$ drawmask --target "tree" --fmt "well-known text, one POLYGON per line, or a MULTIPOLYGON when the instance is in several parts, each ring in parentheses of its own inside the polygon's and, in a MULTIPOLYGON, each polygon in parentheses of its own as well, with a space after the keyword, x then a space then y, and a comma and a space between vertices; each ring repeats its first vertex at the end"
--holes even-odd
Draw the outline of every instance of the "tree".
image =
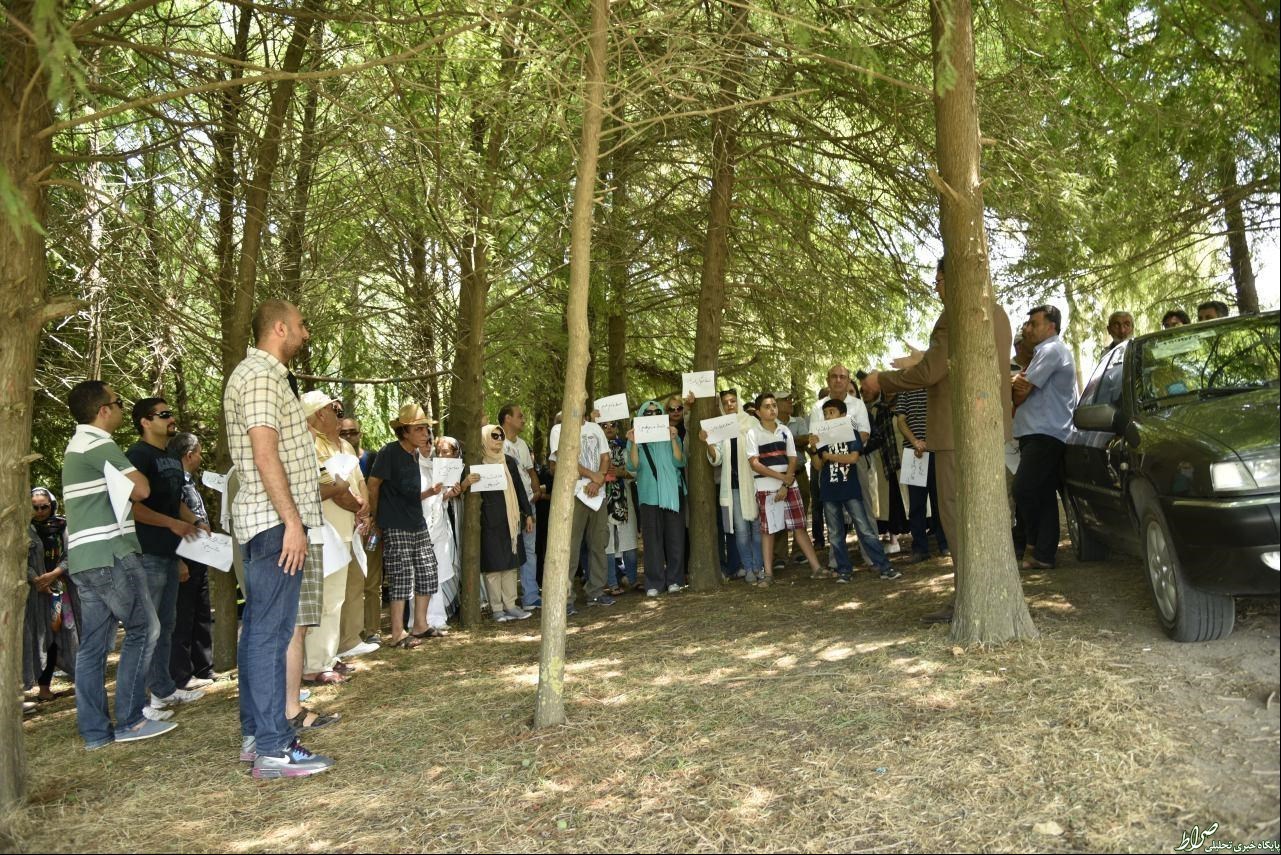
POLYGON ((949 265, 945 309, 949 323, 949 359, 952 369, 952 409, 957 448, 959 532, 951 539, 958 563, 956 608, 951 631, 953 640, 963 643, 991 643, 1037 636, 1023 595, 1012 546, 1004 476, 1002 387, 993 366, 1006 357, 995 352, 990 305, 995 302, 990 276, 980 168, 980 144, 971 9, 969 0, 931 0, 932 39, 935 71, 938 175, 941 231, 949 265))
MULTIPOLYGON (((589 47, 585 70, 585 90, 581 139, 575 183, 570 252, 570 291, 565 315, 571 332, 562 404, 563 420, 557 457, 572 474, 579 449, 579 433, 585 414, 585 384, 589 345, 587 310, 590 282, 592 227, 604 95, 608 18, 608 0, 592 0, 589 47)), ((539 678, 533 725, 540 728, 564 723, 564 655, 571 527, 577 479, 564 473, 554 483, 548 543, 545 560, 539 678)))

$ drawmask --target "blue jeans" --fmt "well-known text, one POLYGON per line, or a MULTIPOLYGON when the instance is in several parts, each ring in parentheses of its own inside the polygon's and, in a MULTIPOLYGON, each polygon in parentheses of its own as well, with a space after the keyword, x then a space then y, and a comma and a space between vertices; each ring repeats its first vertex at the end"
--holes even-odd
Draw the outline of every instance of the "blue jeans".
POLYGON ((763 558, 761 550, 761 535, 758 520, 746 520, 743 516, 740 501, 740 490, 731 489, 730 506, 727 510, 733 521, 733 536, 742 568, 749 573, 763 572, 763 558))
POLYGON ((118 624, 123 623, 125 632, 116 673, 115 711, 119 731, 135 726, 143 719, 142 710, 146 702, 146 678, 159 632, 159 625, 149 597, 146 574, 137 554, 131 554, 116 559, 112 566, 79 571, 73 577, 79 600, 78 613, 80 644, 76 659, 76 701, 78 729, 88 748, 96 748, 113 741, 113 732, 108 711, 105 684, 107 658, 114 641, 118 624))
POLYGON ((607 553, 606 558, 608 581, 608 587, 617 587, 622 580, 618 572, 618 560, 621 559, 623 563, 623 571, 622 576, 626 577, 628 584, 634 586, 637 580, 638 567, 637 550, 632 549, 616 553, 607 553))
POLYGON ((853 570, 845 540, 847 531, 846 517, 852 520, 864 558, 880 572, 888 572, 891 566, 879 541, 875 523, 861 499, 850 499, 843 502, 824 501, 823 513, 828 531, 828 540, 836 559, 836 570, 840 576, 852 575, 853 570))
POLYGON ((141 554, 141 562, 146 574, 149 593, 159 624, 159 636, 156 642, 147 676, 147 683, 152 693, 162 698, 168 697, 177 689, 169 671, 173 632, 176 621, 179 588, 177 555, 168 556, 141 554))
MULTIPOLYGON (((519 577, 523 607, 527 609, 541 602, 541 595, 537 577, 537 561, 536 544, 537 536, 536 527, 534 532, 526 532, 522 527, 522 536, 525 552, 525 559, 519 570, 519 577)), ((534 513, 536 521, 537 513, 535 509, 534 513)))
POLYGON ((295 732, 285 716, 285 672, 286 652, 295 629, 302 578, 302 570, 290 575, 278 566, 283 544, 284 526, 278 525, 259 533, 243 545, 246 591, 238 655, 241 735, 255 737, 256 749, 260 754, 281 755, 295 739, 295 732))

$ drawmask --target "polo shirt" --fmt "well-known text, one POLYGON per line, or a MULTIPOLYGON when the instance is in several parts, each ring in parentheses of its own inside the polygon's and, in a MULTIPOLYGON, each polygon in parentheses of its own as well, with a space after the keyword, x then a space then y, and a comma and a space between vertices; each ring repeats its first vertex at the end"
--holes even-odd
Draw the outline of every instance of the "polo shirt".
POLYGON ((1033 357, 1024 374, 1034 388, 1014 413, 1013 436, 1047 435, 1066 443, 1072 427, 1072 414, 1076 399, 1076 384, 1073 358, 1070 351, 1057 334, 1035 345, 1033 357))
POLYGON ((277 450, 295 504, 305 528, 320 528, 323 524, 319 486, 319 469, 314 444, 298 396, 289 382, 291 376, 286 367, 270 354, 255 347, 249 347, 245 357, 229 377, 223 398, 224 416, 231 459, 239 474, 239 489, 232 503, 232 521, 236 538, 244 544, 261 532, 284 523, 265 491, 261 476, 254 463, 249 428, 269 427, 278 435, 277 450))
POLYGON ((131 508, 123 523, 118 523, 110 500, 103 470, 104 464, 109 464, 125 475, 137 470, 106 432, 90 425, 79 424, 67 446, 62 469, 63 493, 67 523, 68 569, 71 574, 92 569, 112 566, 117 558, 141 552, 131 508))

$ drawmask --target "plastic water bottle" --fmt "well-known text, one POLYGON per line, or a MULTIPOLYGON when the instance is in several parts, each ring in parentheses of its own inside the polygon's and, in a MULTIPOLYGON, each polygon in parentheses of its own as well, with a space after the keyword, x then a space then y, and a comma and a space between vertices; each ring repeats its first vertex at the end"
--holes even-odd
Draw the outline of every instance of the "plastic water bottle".
POLYGON ((380 534, 374 531, 369 537, 366 543, 366 551, 371 553, 375 551, 379 543, 380 539, 380 534))

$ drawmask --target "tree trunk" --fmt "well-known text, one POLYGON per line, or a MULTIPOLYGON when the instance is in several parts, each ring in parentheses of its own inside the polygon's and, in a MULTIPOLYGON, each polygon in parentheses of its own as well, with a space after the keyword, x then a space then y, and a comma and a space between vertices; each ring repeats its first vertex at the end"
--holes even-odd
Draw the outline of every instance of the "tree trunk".
POLYGON ((608 17, 608 0, 592 0, 590 48, 586 64, 586 85, 582 138, 575 185, 570 254, 570 277, 566 316, 570 334, 562 409, 564 416, 557 455, 564 469, 554 483, 544 575, 539 677, 534 719, 536 729, 564 723, 564 656, 571 528, 577 479, 571 476, 579 451, 581 425, 584 418, 586 366, 589 349, 587 313, 590 283, 592 219, 603 106, 608 17))
POLYGON ((972 31, 972 12, 969 0, 955 0, 946 7, 937 1, 931 3, 935 72, 936 143, 941 187, 941 230, 948 267, 945 306, 948 322, 960 537, 948 536, 958 561, 957 597, 950 637, 961 644, 1000 642, 1037 636, 1023 594, 1012 545, 1004 472, 1002 385, 998 371, 991 310, 994 301, 983 216, 979 132, 972 31), (942 44, 950 48, 944 57, 942 44))
POLYGON ((1220 175, 1230 261, 1234 283, 1237 293, 1238 313, 1257 313, 1260 309, 1242 205, 1243 190, 1238 183, 1236 160, 1227 155, 1221 162, 1220 175))
POLYGON ((304 104, 298 165, 281 248, 281 270, 283 289, 287 299, 296 304, 301 303, 301 283, 305 241, 306 225, 313 171, 320 152, 320 142, 315 130, 319 91, 318 85, 311 85, 304 104))
POLYGON ((16 0, 6 5, 6 15, 0 22, 0 110, 0 181, 9 185, 2 192, 22 208, 16 216, 6 216, 0 224, 0 317, 6 318, 5 333, 0 338, 0 434, 6 440, 0 462, 0 507, 6 508, 0 519, 0 613, 0 684, 7 688, 0 700, 0 813, 19 807, 26 795, 26 773, 20 697, 15 688, 21 685, 24 616, 29 586, 25 578, 28 547, 29 469, 35 363, 43 324, 77 310, 81 305, 72 299, 46 303, 47 273, 44 234, 48 200, 42 182, 52 161, 52 138, 37 133, 53 123, 53 109, 49 99, 48 65, 42 64, 38 48, 25 37, 35 28, 31 0, 16 0))
MULTIPOLYGON (((729 248, 737 137, 734 113, 722 109, 712 117, 712 182, 709 203, 709 222, 704 247, 693 366, 694 371, 717 369, 725 299, 725 287, 729 248)), ((695 591, 706 591, 719 589, 721 578, 715 514, 719 513, 719 498, 705 444, 697 436, 700 420, 719 415, 716 398, 696 400, 687 436, 687 470, 689 477, 689 578, 695 591)), ((735 6, 726 38, 731 57, 720 78, 718 104, 726 108, 737 100, 737 82, 743 71, 744 36, 747 20, 747 5, 735 6)))
MULTIPOLYGON (((231 87, 221 104, 223 124, 215 138, 215 183, 219 200, 218 246, 222 376, 223 384, 243 357, 248 346, 262 230, 266 220, 267 199, 280 148, 281 132, 295 85, 291 78, 277 82, 272 91, 268 119, 258 149, 253 175, 245 201, 245 220, 238 264, 233 247, 236 179, 234 151, 239 128, 240 87, 231 87)), ((233 573, 214 573, 210 575, 215 669, 228 670, 235 666, 237 643, 237 587, 233 573)), ((293 34, 281 69, 291 73, 298 72, 315 15, 305 14, 295 18, 293 34)), ((219 441, 215 469, 225 473, 231 464, 224 419, 218 418, 219 441)), ((238 23, 235 48, 238 56, 246 56, 250 13, 244 9, 238 23)), ((316 5, 308 1, 302 8, 314 12, 316 5)))

